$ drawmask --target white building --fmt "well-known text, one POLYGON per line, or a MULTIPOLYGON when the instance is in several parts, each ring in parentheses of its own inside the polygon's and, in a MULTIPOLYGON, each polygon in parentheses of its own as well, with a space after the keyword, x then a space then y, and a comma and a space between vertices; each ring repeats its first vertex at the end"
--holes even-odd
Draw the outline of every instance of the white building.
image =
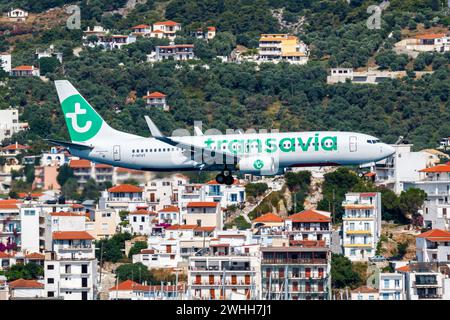
POLYGON ((176 37, 176 32, 180 31, 181 29, 181 24, 173 21, 164 21, 160 22, 155 22, 153 25, 153 30, 151 33, 151 37, 163 38, 167 38, 171 40, 172 42, 176 37))
POLYGON ((29 14, 28 13, 28 12, 22 9, 18 8, 13 8, 15 9, 12 9, 7 13, 7 17, 11 20, 16 22, 20 22, 25 21, 29 14))
POLYGON ((28 127, 28 123, 19 123, 19 113, 18 109, 6 109, 4 110, 0 110, 0 143, 5 139, 10 138, 16 133, 21 131, 28 127))
POLYGON ((45 296, 44 284, 36 280, 32 280, 18 279, 9 283, 9 291, 10 291, 9 295, 11 300, 20 299, 33 299, 46 297, 45 296))
POLYGON ((143 197, 143 189, 139 187, 133 185, 127 184, 121 184, 123 185, 118 185, 111 188, 106 191, 103 191, 101 196, 99 200, 99 209, 113 209, 118 213, 121 211, 127 211, 132 212, 140 209, 144 209, 148 207, 147 203, 143 197))
POLYGON ((126 280, 109 289, 109 300, 167 300, 176 299, 180 300, 184 297, 185 289, 185 284, 179 284, 178 288, 174 285, 149 285, 136 283, 131 280, 126 280))
POLYGON ((174 206, 170 206, 158 211, 158 219, 159 223, 171 224, 172 225, 177 224, 181 224, 180 213, 180 211, 178 207, 174 206))
POLYGON ((245 186, 236 179, 235 178, 235 182, 231 185, 218 184, 215 180, 211 180, 204 185, 202 187, 204 191, 204 197, 201 201, 214 202, 218 202, 222 208, 226 208, 233 205, 238 206, 244 203, 246 198, 245 190, 245 186))
POLYGON ((450 300, 450 277, 448 265, 447 263, 435 263, 411 262, 409 264, 396 270, 405 275, 405 282, 406 300, 450 300))
POLYGON ((185 176, 181 174, 176 174, 169 177, 156 179, 152 179, 145 184, 144 191, 144 195, 149 205, 149 209, 154 211, 158 211, 170 206, 174 206, 178 204, 179 199, 179 195, 180 189, 189 182, 189 179, 185 176))
POLYGON ((149 211, 142 209, 130 212, 128 219, 131 226, 132 233, 135 234, 146 235, 150 235, 152 230, 152 220, 157 217, 157 213, 149 211))
POLYGON ((376 247, 381 233, 381 193, 347 193, 346 198, 342 205, 345 210, 342 220, 343 220, 342 228, 343 232, 343 242, 344 255, 352 261, 366 261, 371 257, 375 256, 376 247))
POLYGON ((395 272, 397 273, 379 273, 379 294, 380 300, 405 300, 404 278, 404 274, 395 272))
POLYGON ((379 300, 379 293, 377 289, 368 287, 366 286, 362 286, 351 291, 351 300, 379 300))
POLYGON ((49 45, 51 46, 47 49, 42 50, 38 49, 36 51, 36 56, 37 60, 47 57, 52 57, 56 58, 62 65, 63 59, 63 55, 61 52, 57 52, 54 47, 54 45, 49 45))
POLYGON ((419 170, 421 174, 421 180, 411 183, 405 184, 405 189, 414 188, 419 188, 427 193, 427 198, 424 204, 423 212, 424 226, 428 228, 449 230, 450 216, 450 162, 419 170))
POLYGON ((182 217, 184 224, 191 225, 195 225, 203 227, 214 227, 218 230, 223 230, 223 212, 221 208, 219 203, 213 202, 191 202, 187 204, 187 211, 182 217))
MULTIPOLYGON (((360 84, 377 84, 384 81, 388 79, 400 79, 407 76, 406 71, 399 71, 373 70, 369 69, 366 71, 355 71, 351 68, 331 68, 327 77, 327 83, 329 84, 344 83, 348 80, 353 83, 360 84)), ((416 71, 416 76, 420 77, 425 74, 431 73, 433 72, 426 72, 416 71)))
POLYGON ((21 232, 21 250, 28 252, 40 252, 41 248, 41 236, 44 232, 44 224, 39 220, 43 219, 40 213, 42 213, 37 208, 29 206, 20 206, 21 232))
POLYGON ((411 150, 412 144, 400 144, 398 145, 390 145, 395 149, 396 153, 391 157, 380 161, 376 163, 374 169, 371 171, 375 173, 375 183, 378 185, 384 185, 388 187, 398 194, 405 190, 404 184, 421 180, 420 170, 433 164, 439 161, 439 157, 426 151, 412 152, 411 150))
POLYGON ((288 216, 285 220, 286 229, 289 235, 289 239, 295 242, 307 244, 317 242, 322 246, 330 247, 331 243, 331 234, 332 230, 331 225, 331 213, 329 212, 316 210, 310 209, 312 210, 307 210, 288 216))
POLYGON ((65 152, 62 148, 60 149, 56 147, 51 147, 49 152, 44 152, 41 157, 40 164, 42 166, 62 166, 68 162, 68 159, 65 152))
POLYGON ((418 262, 438 262, 450 261, 450 232, 437 229, 433 229, 416 236, 416 256, 418 262))
POLYGON ((150 93, 148 90, 147 93, 143 98, 146 102, 146 106, 150 108, 159 108, 165 111, 169 111, 169 107, 166 101, 166 95, 160 92, 155 91, 155 92, 150 93))
POLYGON ((95 257, 95 247, 93 243, 93 237, 85 231, 58 231, 53 233, 53 249, 49 256, 45 261, 45 289, 47 297, 53 297, 62 298, 65 300, 95 300, 97 295, 97 261, 95 257))
POLYGON ((0 69, 2 69, 6 72, 9 73, 11 70, 12 62, 11 58, 11 54, 0 54, 0 69))
POLYGON ((15 77, 39 77, 40 75, 40 69, 34 66, 26 65, 23 65, 12 68, 10 72, 10 76, 15 77))

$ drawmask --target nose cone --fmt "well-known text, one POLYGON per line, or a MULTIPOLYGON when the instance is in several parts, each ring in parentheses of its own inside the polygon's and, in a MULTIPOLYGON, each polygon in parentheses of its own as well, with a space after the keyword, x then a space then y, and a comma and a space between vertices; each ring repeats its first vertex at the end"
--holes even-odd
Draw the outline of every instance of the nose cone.
POLYGON ((388 157, 393 155, 395 153, 395 149, 391 146, 387 144, 383 144, 382 150, 384 157, 388 157))

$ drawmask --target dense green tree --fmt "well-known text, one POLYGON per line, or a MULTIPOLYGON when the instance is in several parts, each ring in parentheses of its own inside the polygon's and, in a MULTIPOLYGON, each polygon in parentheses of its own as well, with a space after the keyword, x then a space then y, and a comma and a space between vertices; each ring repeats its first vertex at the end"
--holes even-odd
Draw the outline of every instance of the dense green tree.
POLYGON ((13 281, 21 278, 24 279, 28 280, 33 279, 37 279, 41 277, 43 277, 44 273, 43 267, 35 263, 28 263, 26 264, 17 264, 13 265, 8 269, 6 270, 5 275, 8 280, 9 281, 13 281))
POLYGON ((141 263, 135 263, 133 264, 125 264, 121 265, 117 268, 115 272, 117 277, 120 281, 131 280, 136 282, 141 283, 145 281, 151 284, 155 282, 153 274, 149 271, 147 267, 141 263))
POLYGON ((143 241, 138 241, 134 243, 134 244, 131 248, 128 255, 129 258, 132 259, 132 256, 141 252, 142 249, 146 249, 148 246, 147 242, 143 241))
POLYGON ((354 270, 352 263, 348 258, 343 255, 339 254, 332 254, 331 265, 331 274, 332 288, 340 289, 348 287, 352 288, 356 287, 361 284, 361 279, 359 273, 354 270))

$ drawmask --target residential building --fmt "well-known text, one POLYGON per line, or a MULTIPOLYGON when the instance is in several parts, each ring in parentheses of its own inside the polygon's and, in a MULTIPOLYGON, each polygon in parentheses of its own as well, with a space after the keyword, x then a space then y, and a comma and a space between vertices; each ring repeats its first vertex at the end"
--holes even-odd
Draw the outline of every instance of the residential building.
POLYGON ((68 156, 64 150, 63 148, 53 147, 51 147, 49 152, 44 152, 41 157, 40 164, 42 166, 61 166, 67 163, 68 161, 68 156))
POLYGON ((113 209, 118 213, 121 211, 127 211, 131 212, 140 209, 149 207, 143 197, 143 189, 139 187, 129 184, 121 184, 113 187, 103 192, 99 200, 99 209, 113 209))
POLYGON ((331 244, 331 234, 332 230, 331 225, 331 213, 329 212, 310 209, 288 216, 285 220, 285 225, 291 241, 323 241, 328 248, 331 244))
POLYGON ((258 59, 262 62, 278 62, 283 61, 295 64, 306 64, 308 60, 309 52, 307 45, 300 41, 297 37, 286 34, 261 34, 259 41, 259 48, 258 59))
POLYGON ((445 52, 450 51, 450 36, 445 33, 430 33, 428 34, 423 34, 417 35, 413 38, 404 39, 396 43, 395 46, 409 51, 418 52, 445 52))
POLYGON ((190 44, 177 44, 177 45, 155 46, 155 56, 149 55, 148 58, 148 62, 157 62, 167 60, 173 60, 177 61, 190 60, 195 58, 194 51, 194 45, 190 44))
MULTIPOLYGON (((9 289, 8 282, 5 276, 1 275, 3 276, 0 276, 0 301, 10 300, 9 299, 9 289)), ((0 251, 0 259, 1 261, 1 256, 2 254, 0 251)), ((1 270, 1 266, 0 264, 0 268, 1 270)))
POLYGON ((450 292, 448 289, 450 286, 450 277, 448 266, 448 262, 443 263, 437 262, 411 262, 407 265, 396 270, 405 275, 405 282, 406 300, 450 300, 450 292))
POLYGON ((420 181, 421 177, 420 170, 435 164, 441 159, 436 155, 424 150, 416 152, 411 152, 412 144, 398 144, 396 145, 390 145, 395 149, 396 153, 392 156, 376 163, 372 171, 375 173, 375 183, 378 185, 383 185, 391 189, 396 193, 399 194, 406 189, 405 184, 420 181))
POLYGON ((56 58, 62 65, 63 59, 63 55, 61 52, 57 52, 54 47, 54 45, 49 45, 51 46, 47 49, 41 50, 42 49, 37 49, 35 54, 36 54, 37 61, 38 60, 42 58, 48 58, 52 57, 56 58))
POLYGON ((261 298, 265 300, 326 300, 330 298, 331 286, 330 267, 331 251, 322 244, 317 241, 313 243, 308 242, 304 243, 296 242, 295 245, 290 245, 286 239, 269 246, 261 247, 261 282, 262 294, 261 298))
POLYGON ((84 37, 83 35, 83 40, 85 40, 90 36, 97 36, 97 37, 101 36, 105 36, 105 35, 110 33, 110 30, 106 29, 105 29, 101 26, 95 26, 91 29, 88 25, 87 30, 83 31, 84 37))
POLYGON ((151 34, 151 37, 166 38, 170 39, 172 42, 176 37, 176 32, 180 31, 181 29, 181 24, 173 21, 163 21, 161 22, 155 22, 153 25, 153 30, 151 34))
POLYGON ((86 32, 86 36, 84 38, 85 42, 84 45, 90 47, 98 47, 104 50, 108 50, 121 49, 122 47, 136 42, 136 36, 132 34, 128 35, 113 35, 108 32, 91 32, 88 37, 86 32))
POLYGON ((227 244, 216 243, 218 244, 210 244, 209 249, 198 256, 193 256, 189 257, 188 281, 188 297, 191 299, 207 300, 223 299, 227 300, 242 299, 259 299, 259 289, 260 277, 258 252, 236 252, 227 244))
POLYGON ((11 54, 3 53, 4 54, 0 54, 0 69, 3 69, 5 72, 10 73, 12 63, 11 54))
POLYGON ((152 31, 152 27, 149 25, 144 24, 140 24, 131 28, 132 30, 132 34, 136 36, 145 36, 150 35, 152 31))
POLYGON ((99 209, 94 211, 94 220, 86 223, 86 231, 91 235, 97 240, 107 238, 114 236, 118 231, 118 227, 121 221, 119 214, 115 210, 107 209, 101 210, 99 209))
POLYGON ((450 261, 450 232, 438 229, 433 229, 416 236, 416 257, 418 262, 427 262, 450 261))
POLYGON ((448 150, 450 147, 450 137, 445 137, 440 140, 438 149, 443 150, 448 150))
POLYGON ((394 273, 385 273, 381 272, 379 275, 379 300, 405 300, 404 275, 401 273, 396 272, 394 273))
POLYGON ((246 197, 245 190, 245 186, 237 179, 235 179, 234 183, 231 185, 218 184, 215 180, 211 180, 201 187, 204 189, 204 196, 203 201, 212 202, 216 202, 220 203, 221 207, 226 208, 233 205, 235 206, 239 206, 244 204, 246 197))
POLYGON ((13 281, 9 283, 9 291, 10 289, 9 295, 11 300, 21 299, 42 298, 45 296, 44 284, 36 280, 26 280, 21 278, 13 281))
POLYGON ((223 230, 223 213, 219 203, 213 202, 191 202, 187 204, 187 211, 182 217, 184 224, 191 225, 195 225, 203 227, 214 227, 218 230, 223 230))
POLYGON ((281 236, 286 236, 286 232, 285 222, 284 218, 272 213, 267 213, 255 218, 252 222, 252 226, 253 234, 261 239, 261 241, 266 243, 271 241, 271 238, 281 236), (263 239, 267 237, 270 239, 263 239))
POLYGON ((11 109, 0 110, 0 143, 5 139, 11 138, 14 134, 19 132, 27 128, 28 128, 28 123, 23 123, 19 122, 19 113, 18 109, 13 109, 9 108, 11 109))
POLYGON ((169 206, 165 208, 158 211, 158 222, 161 223, 173 225, 177 224, 181 224, 180 217, 180 211, 178 207, 174 206, 169 206))
POLYGON ((210 40, 211 40, 215 37, 216 33, 216 27, 212 26, 211 26, 204 28, 200 28, 193 32, 193 36, 194 36, 199 39, 210 40))
POLYGON ((377 289, 365 286, 361 286, 351 291, 351 300, 379 300, 379 293, 377 289))
POLYGON ((132 233, 135 234, 146 235, 150 235, 151 233, 152 220, 157 217, 157 213, 155 212, 148 211, 144 209, 141 209, 130 212, 128 219, 131 226, 132 233))
POLYGON ((179 284, 178 287, 175 285, 149 285, 136 283, 131 280, 126 280, 109 289, 109 300, 169 300, 173 299, 177 300, 183 298, 185 294, 185 284, 179 284))
POLYGON ((20 65, 22 66, 18 66, 11 69, 10 74, 11 76, 16 77, 32 77, 34 76, 39 77, 40 75, 40 69, 33 66, 25 65, 20 65))
POLYGON ((93 243, 94 238, 90 234, 85 231, 57 231, 52 234, 53 241, 52 243, 53 247, 52 251, 48 253, 48 257, 45 261, 45 289, 47 297, 53 297, 62 298, 65 300, 95 300, 97 295, 97 261, 95 257, 95 246, 93 243))
POLYGON ((28 13, 28 12, 22 9, 18 8, 13 8, 7 13, 7 17, 11 20, 15 22, 24 22, 27 18, 29 14, 28 13))
POLYGON ((147 90, 147 95, 143 96, 144 101, 145 100, 147 108, 148 107, 155 108, 159 108, 165 111, 169 111, 169 107, 166 102, 166 95, 162 93, 156 91, 151 93, 147 90))
POLYGON ((426 192, 427 196, 422 213, 424 220, 424 226, 428 228, 437 229, 450 230, 450 162, 445 163, 447 164, 442 164, 420 170, 421 180, 411 183, 405 184, 405 189, 414 188, 418 188, 426 192))
POLYGON ((347 193, 344 201, 342 205, 345 210, 342 220, 343 243, 344 255, 352 261, 366 261, 371 257, 375 256, 376 247, 381 233, 381 193, 347 193))
POLYGON ((16 251, 21 245, 21 224, 19 204, 18 200, 0 200, 0 244, 5 247, 9 251, 16 251))
POLYGON ((169 177, 159 178, 154 178, 147 182, 144 188, 145 190, 145 197, 148 202, 150 210, 157 211, 167 207, 177 205, 179 200, 179 196, 180 190, 190 181, 187 177, 181 174, 174 174, 169 177))
POLYGON ((60 190, 61 188, 57 180, 59 172, 59 167, 55 166, 35 166, 35 178, 33 182, 33 189, 50 190, 60 190))

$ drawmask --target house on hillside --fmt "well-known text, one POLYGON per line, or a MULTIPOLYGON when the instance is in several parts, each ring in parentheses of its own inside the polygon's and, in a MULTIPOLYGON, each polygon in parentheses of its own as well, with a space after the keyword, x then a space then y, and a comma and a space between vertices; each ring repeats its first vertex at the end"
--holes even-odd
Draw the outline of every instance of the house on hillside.
POLYGON ((22 9, 18 8, 13 8, 15 9, 11 9, 7 14, 8 19, 15 22, 22 22, 26 20, 29 14, 28 13, 28 12, 22 9))

